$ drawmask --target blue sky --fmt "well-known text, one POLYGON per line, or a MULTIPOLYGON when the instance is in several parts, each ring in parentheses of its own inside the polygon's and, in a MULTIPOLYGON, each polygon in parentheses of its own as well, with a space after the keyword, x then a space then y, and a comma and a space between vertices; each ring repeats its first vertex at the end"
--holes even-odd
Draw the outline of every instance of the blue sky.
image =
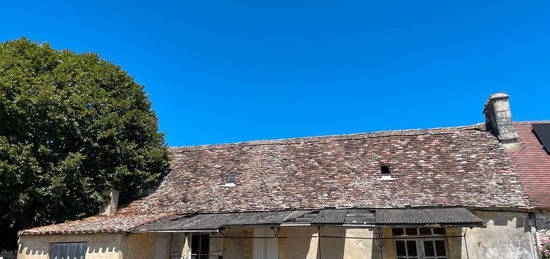
POLYGON ((514 120, 535 120, 550 119, 550 1, 318 1, 161 1, 5 1, 0 11, 0 42, 24 36, 36 41, 50 43, 54 48, 97 53, 126 70, 139 83, 144 85, 159 119, 161 131, 165 132, 169 146, 223 143, 260 139, 268 139, 413 128, 424 128, 472 124, 483 121, 482 106, 489 94, 503 90, 510 94, 514 120))

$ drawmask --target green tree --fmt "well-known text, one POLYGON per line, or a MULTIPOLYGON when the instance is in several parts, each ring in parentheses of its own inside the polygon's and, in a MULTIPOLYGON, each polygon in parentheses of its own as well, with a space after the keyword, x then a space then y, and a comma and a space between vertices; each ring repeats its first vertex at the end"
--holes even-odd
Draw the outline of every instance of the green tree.
POLYGON ((113 188, 120 191, 122 203, 137 198, 154 186, 168 166, 168 156, 163 134, 159 133, 157 120, 142 86, 138 84, 121 68, 102 59, 95 53, 78 54, 67 50, 54 50, 47 44, 40 44, 24 39, 0 43, 0 237, 0 249, 15 249, 17 231, 26 228, 72 220, 96 214, 106 198, 103 191, 113 188))

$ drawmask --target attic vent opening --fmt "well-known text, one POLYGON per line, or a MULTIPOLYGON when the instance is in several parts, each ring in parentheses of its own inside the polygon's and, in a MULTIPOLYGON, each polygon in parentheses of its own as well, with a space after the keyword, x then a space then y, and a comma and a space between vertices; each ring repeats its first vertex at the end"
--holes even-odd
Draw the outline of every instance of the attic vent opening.
POLYGON ((393 180, 396 179, 391 176, 391 171, 389 165, 383 164, 381 164, 380 167, 381 176, 380 180, 393 180))
POLYGON ((226 183, 223 185, 226 186, 231 187, 236 186, 236 173, 232 172, 228 174, 226 179, 226 183))
POLYGON ((387 165, 381 165, 380 168, 381 174, 384 175, 390 175, 390 167, 387 165))

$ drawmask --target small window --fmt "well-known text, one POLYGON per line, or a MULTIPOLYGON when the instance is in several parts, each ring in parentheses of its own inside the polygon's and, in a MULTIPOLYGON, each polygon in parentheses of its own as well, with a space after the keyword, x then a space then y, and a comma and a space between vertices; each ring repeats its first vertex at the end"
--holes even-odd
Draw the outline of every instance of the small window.
POLYGON ((228 174, 224 186, 231 187, 237 186, 236 185, 236 173, 232 172, 228 174))
POLYGON ((235 184, 236 182, 236 174, 234 173, 229 173, 227 177, 227 183, 231 183, 235 184))
POLYGON ((191 259, 208 259, 209 255, 209 235, 207 234, 193 234, 191 238, 191 259))
POLYGON ((67 242, 65 243, 51 243, 50 252, 50 259, 85 259, 85 256, 87 247, 86 243, 82 242, 76 243, 78 242, 67 242))
POLYGON ((382 165, 380 166, 381 174, 384 175, 389 175, 390 173, 390 167, 387 165, 382 165))

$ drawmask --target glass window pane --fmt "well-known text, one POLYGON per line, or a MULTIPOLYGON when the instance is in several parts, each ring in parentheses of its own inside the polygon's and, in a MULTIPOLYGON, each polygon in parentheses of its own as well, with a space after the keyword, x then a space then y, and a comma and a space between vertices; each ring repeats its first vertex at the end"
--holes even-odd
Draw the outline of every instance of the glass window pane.
POLYGON ((201 238, 201 254, 208 254, 209 252, 209 236, 207 235, 202 235, 201 238))
POLYGON ((191 259, 198 259, 198 256, 196 255, 191 255, 191 259))
POLYGON ((199 259, 208 259, 208 255, 201 255, 199 259))
POLYGON ((446 251, 444 241, 442 240, 436 240, 435 242, 436 252, 438 256, 444 256, 446 255, 446 251))
POLYGON ((396 241, 396 245, 397 255, 400 256, 406 256, 405 241, 396 241))
POLYGON ((443 228, 434 228, 433 231, 434 229, 434 234, 439 234, 444 235, 445 233, 445 229, 443 228))
POLYGON ((431 235, 431 229, 429 228, 420 228, 420 235, 431 235))
POLYGON ((417 254, 416 245, 416 241, 406 241, 407 245, 407 251, 409 256, 416 256, 417 254))
POLYGON ((430 241, 424 241, 424 251, 426 256, 435 256, 434 248, 434 244, 433 241, 429 240, 430 241))
POLYGON ((200 253, 200 235, 192 235, 191 246, 191 252, 192 254, 196 254, 200 253))
POLYGON ((417 229, 415 228, 406 228, 406 234, 409 235, 417 235, 417 229))
POLYGON ((399 236, 403 235, 404 231, 403 232, 403 228, 394 228, 393 227, 392 232, 394 236, 399 236))

